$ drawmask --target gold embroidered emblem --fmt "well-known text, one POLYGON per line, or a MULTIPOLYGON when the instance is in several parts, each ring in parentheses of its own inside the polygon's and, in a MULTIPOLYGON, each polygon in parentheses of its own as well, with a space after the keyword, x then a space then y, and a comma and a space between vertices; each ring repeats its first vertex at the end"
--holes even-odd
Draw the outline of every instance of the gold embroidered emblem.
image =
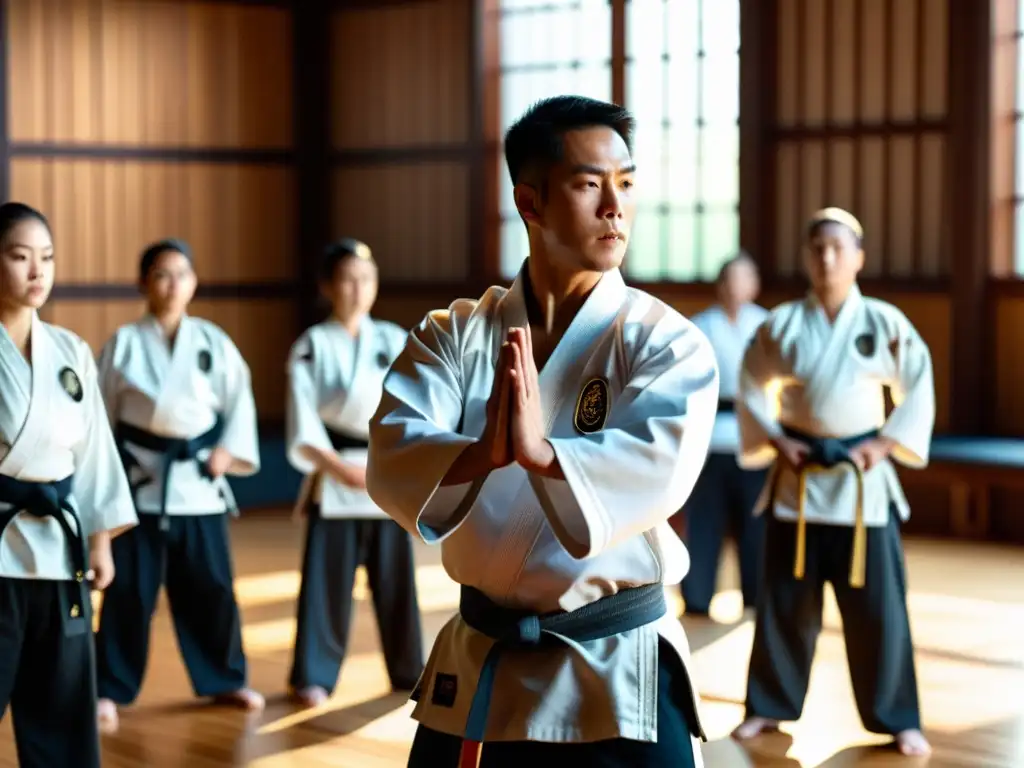
POLYGON ((368 261, 373 259, 370 247, 362 242, 358 242, 355 247, 354 252, 357 258, 368 261))
POLYGON ((577 402, 574 417, 574 427, 582 434, 591 434, 601 430, 605 424, 609 410, 609 395, 607 382, 601 378, 593 378, 587 382, 580 392, 577 402))
POLYGON ((64 367, 59 374, 59 380, 62 387, 67 394, 76 402, 80 402, 82 398, 83 394, 81 383, 75 371, 68 367, 64 367))

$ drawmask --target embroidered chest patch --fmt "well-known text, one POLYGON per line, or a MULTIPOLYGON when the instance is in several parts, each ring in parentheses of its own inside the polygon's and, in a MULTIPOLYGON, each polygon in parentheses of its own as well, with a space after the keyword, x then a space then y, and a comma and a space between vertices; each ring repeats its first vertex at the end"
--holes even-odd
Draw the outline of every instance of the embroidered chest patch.
POLYGON ((866 333, 856 337, 854 344, 857 350, 863 357, 870 357, 875 354, 876 346, 875 337, 871 334, 866 333))
POLYGON ((587 382, 581 390, 578 398, 574 415, 574 427, 582 434, 590 434, 600 431, 606 423, 610 406, 608 384, 603 378, 593 378, 587 382))
POLYGON ((76 402, 81 402, 83 395, 83 389, 79 378, 73 369, 69 367, 64 367, 59 374, 59 380, 62 387, 67 394, 76 402))
POLYGON ((199 351, 198 356, 198 367, 202 372, 207 373, 211 370, 212 364, 212 357, 209 351, 204 349, 199 351))
POLYGON ((390 361, 388 357, 385 352, 382 351, 377 354, 376 360, 377 364, 380 368, 385 369, 389 367, 390 361))

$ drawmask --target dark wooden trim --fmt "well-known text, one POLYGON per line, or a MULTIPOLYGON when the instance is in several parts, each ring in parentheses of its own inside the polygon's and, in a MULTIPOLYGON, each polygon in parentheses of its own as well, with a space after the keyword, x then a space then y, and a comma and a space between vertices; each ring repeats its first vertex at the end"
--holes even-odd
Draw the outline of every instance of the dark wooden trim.
POLYGON ((8 112, 9 47, 8 42, 8 16, 9 4, 8 0, 0 0, 0 202, 4 202, 10 199, 10 177, 11 173, 10 158, 10 138, 8 112))
POLYGON ((466 255, 466 271, 470 281, 478 281, 486 275, 486 266, 483 257, 486 251, 486 234, 487 206, 492 196, 486 195, 486 141, 485 128, 487 52, 488 16, 483 0, 478 0, 472 3, 470 11, 470 51, 468 71, 469 114, 470 120, 470 144, 469 148, 470 168, 469 188, 470 204, 467 238, 469 251, 466 255))
POLYGON ((1006 299, 1024 299, 1024 279, 1017 277, 998 277, 988 279, 987 291, 990 297, 995 300, 1006 299))
POLYGON ((118 160, 187 162, 232 164, 289 165, 294 162, 294 151, 286 149, 231 148, 227 147, 151 146, 136 145, 46 142, 10 142, 8 154, 12 157, 118 160))
MULTIPOLYGON (((763 274, 776 274, 778 269, 776 207, 778 167, 776 146, 772 132, 778 121, 778 13, 777 0, 743 0, 750 6, 757 6, 760 25, 751 35, 761 46, 760 55, 753 59, 761 68, 757 101, 761 116, 761 136, 759 140, 761 157, 760 174, 758 181, 759 199, 756 204, 759 216, 757 223, 758 235, 755 246, 761 249, 753 254, 763 274)), ((741 79, 744 65, 743 38, 744 30, 750 29, 743 21, 744 7, 741 6, 741 79)), ((742 125, 744 110, 751 107, 741 102, 740 110, 741 128, 741 184, 744 172, 743 165, 742 125)), ((740 228, 743 233, 745 213, 741 190, 740 228)))
POLYGON ((989 229, 991 114, 989 103, 992 68, 990 49, 992 3, 979 3, 975 0, 950 0, 947 49, 949 58, 949 167, 946 176, 952 186, 947 215, 950 221, 952 347, 950 400, 952 404, 951 427, 954 433, 984 433, 994 422, 995 354, 993 332, 986 309, 990 236, 989 229))
POLYGON ((950 127, 949 121, 942 119, 923 118, 909 121, 897 121, 889 120, 882 122, 839 124, 812 126, 776 126, 771 131, 771 135, 777 142, 813 140, 852 139, 867 137, 885 137, 946 132, 950 127))
MULTIPOLYGON (((226 299, 249 300, 287 299, 299 298, 300 288, 298 282, 206 283, 199 282, 194 298, 201 299, 226 299)), ((50 297, 50 301, 69 300, 129 300, 142 298, 139 287, 131 283, 59 283, 54 286, 50 297)))
POLYGON ((293 13, 293 55, 294 131, 296 146, 296 210, 297 232, 296 253, 292 256, 299 261, 299 295, 302 299, 297 309, 299 326, 302 331, 318 320, 316 303, 319 256, 331 237, 332 195, 331 171, 328 162, 331 140, 331 9, 324 3, 302 2, 297 4, 293 13))
POLYGON ((613 103, 625 106, 627 98, 626 72, 627 54, 627 39, 626 0, 609 0, 611 7, 611 59, 610 63, 611 79, 611 98, 613 103))
POLYGON ((419 145, 349 149, 329 149, 328 161, 331 165, 348 167, 357 166, 408 165, 433 162, 461 162, 472 163, 476 155, 476 142, 472 139, 464 144, 442 145, 419 145))

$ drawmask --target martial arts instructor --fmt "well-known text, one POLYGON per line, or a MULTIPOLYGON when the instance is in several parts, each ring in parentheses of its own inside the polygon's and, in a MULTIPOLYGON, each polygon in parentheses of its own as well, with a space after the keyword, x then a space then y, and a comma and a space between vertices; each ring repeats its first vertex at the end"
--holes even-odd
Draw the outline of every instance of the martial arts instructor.
POLYGON ((666 522, 691 492, 708 450, 719 396, 715 353, 703 333, 663 302, 626 286, 619 271, 636 209, 631 114, 616 105, 568 95, 546 100, 529 109, 506 134, 505 153, 518 210, 529 234, 529 254, 511 288, 490 287, 479 299, 461 299, 424 317, 386 377, 381 403, 372 423, 366 486, 376 504, 428 544, 442 544, 445 571, 462 586, 459 613, 441 630, 414 696, 419 726, 408 765, 438 768, 461 765, 489 768, 563 759, 594 767, 701 766, 699 718, 687 669, 689 650, 682 626, 666 609, 664 585, 679 584, 689 565, 687 550, 666 522))

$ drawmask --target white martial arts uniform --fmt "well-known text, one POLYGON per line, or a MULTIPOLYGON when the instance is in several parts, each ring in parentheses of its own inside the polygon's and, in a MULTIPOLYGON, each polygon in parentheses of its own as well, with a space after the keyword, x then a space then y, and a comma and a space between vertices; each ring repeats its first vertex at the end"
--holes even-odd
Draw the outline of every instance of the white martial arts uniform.
MULTIPOLYGON (((744 467, 759 468, 773 463, 776 452, 770 441, 783 434, 782 424, 816 437, 845 437, 875 430, 897 442, 892 458, 913 469, 927 465, 935 414, 933 373, 929 349, 906 317, 895 306, 864 296, 855 285, 832 324, 813 295, 777 307, 752 341, 744 359, 738 415, 742 439, 738 457, 744 467), (896 409, 886 418, 883 386, 889 386, 896 409)), ((806 520, 817 523, 853 525, 858 483, 852 471, 832 474, 814 474, 807 477, 806 520)), ((864 514, 866 526, 886 526, 891 505, 895 505, 902 520, 908 519, 910 510, 892 462, 886 460, 864 475, 864 514)), ((798 517, 798 478, 794 472, 775 468, 759 506, 768 503, 767 491, 776 483, 772 509, 778 519, 792 521, 798 517)))
POLYGON ((140 514, 140 527, 114 544, 115 565, 124 577, 105 596, 97 638, 99 695, 122 705, 133 701, 141 685, 147 655, 150 621, 161 583, 164 579, 181 647, 197 696, 229 694, 246 686, 246 669, 238 608, 235 600, 226 512, 236 512, 226 476, 211 480, 205 466, 214 447, 224 447, 236 461, 228 472, 241 475, 256 473, 260 463, 256 414, 248 367, 228 335, 210 321, 185 315, 171 344, 155 317, 147 315, 136 322, 119 328, 101 352, 99 366, 103 394, 140 514), (164 478, 168 497, 163 505, 164 478))
MULTIPOLYGON (((382 402, 372 424, 368 481, 370 494, 386 512, 429 544, 443 544, 443 563, 450 577, 503 605, 538 612, 571 611, 632 586, 679 583, 688 568, 688 551, 666 522, 693 488, 709 445, 718 395, 718 377, 713 353, 703 333, 665 304, 625 285, 617 269, 603 275, 538 375, 543 417, 565 481, 531 476, 515 463, 491 473, 485 480, 447 488, 439 485, 458 455, 482 434, 499 349, 510 328, 528 324, 523 273, 509 290, 491 287, 479 300, 460 300, 425 317, 387 377, 382 402)), ((556 646, 543 653, 508 654, 498 667, 485 741, 587 742, 618 737, 648 742, 655 739, 659 635, 686 664, 689 655, 685 632, 675 616, 667 614, 654 623, 604 639, 556 646)), ((414 718, 435 731, 462 735, 484 659, 494 642, 456 616, 441 630, 428 661, 414 718)), ((699 742, 692 738, 695 764, 701 765, 699 742)))
POLYGON ((743 602, 746 607, 754 607, 760 579, 760 556, 763 539, 763 521, 752 513, 764 482, 764 471, 746 470, 737 465, 736 454, 739 443, 739 432, 734 408, 743 356, 753 335, 768 315, 767 310, 749 302, 741 306, 734 321, 721 305, 715 305, 693 317, 693 322, 708 338, 714 350, 720 374, 719 405, 708 459, 695 488, 685 507, 686 542, 691 556, 691 567, 682 585, 687 613, 707 614, 715 594, 721 552, 727 531, 731 530, 738 548, 743 602))
POLYGON ((891 458, 915 469, 927 464, 935 411, 932 366, 927 346, 903 313, 888 303, 863 297, 855 285, 832 323, 814 296, 778 306, 755 336, 744 358, 738 411, 741 434, 740 463, 761 468, 776 458, 772 440, 786 434, 812 447, 812 463, 834 471, 806 473, 805 534, 800 546, 799 474, 787 465, 773 464, 760 504, 768 510, 764 568, 748 682, 747 714, 782 721, 800 717, 821 620, 823 583, 831 582, 842 616, 852 683, 862 721, 870 732, 892 734, 921 727, 912 640, 906 606, 906 581, 899 525, 910 513, 892 461, 885 459, 863 475, 863 535, 856 535, 857 473, 848 463, 848 451, 862 440, 880 434, 896 442, 891 458), (895 407, 886 419, 883 387, 889 387, 895 407))
POLYGON ((99 766, 90 606, 87 586, 80 578, 88 569, 88 536, 106 531, 114 535, 138 523, 130 492, 106 418, 91 349, 72 332, 43 322, 34 314, 30 335, 31 365, 0 326, 0 518, 0 711, 13 706, 19 763, 27 768, 72 765, 99 766), (56 484, 52 502, 65 495, 64 507, 47 511, 7 502, 32 484, 56 484), (56 515, 62 515, 73 535, 70 542, 56 515), (76 547, 76 564, 69 550, 76 547))
POLYGON ((385 374, 406 343, 407 332, 392 323, 364 317, 354 338, 342 324, 332 319, 309 328, 292 347, 288 364, 289 391, 286 427, 287 458, 293 467, 306 474, 295 512, 309 514, 298 605, 297 630, 290 684, 296 691, 315 685, 330 693, 334 688, 346 651, 352 611, 352 593, 357 567, 363 564, 371 588, 389 677, 395 690, 412 690, 423 669, 422 637, 415 581, 415 566, 409 535, 376 506, 364 489, 353 488, 319 472, 302 450, 308 448, 337 452, 343 462, 366 467, 369 423, 380 401, 385 374))

